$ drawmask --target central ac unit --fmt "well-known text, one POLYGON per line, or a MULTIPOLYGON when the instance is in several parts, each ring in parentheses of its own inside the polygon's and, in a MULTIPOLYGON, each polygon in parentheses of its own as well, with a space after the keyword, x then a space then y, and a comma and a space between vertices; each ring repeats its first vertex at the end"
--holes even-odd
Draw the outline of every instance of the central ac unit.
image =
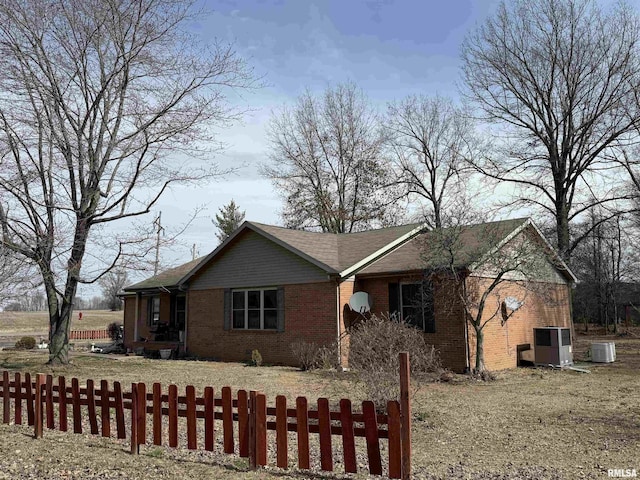
POLYGON ((552 327, 544 327, 534 328, 534 343, 535 365, 552 365, 558 367, 573 365, 572 352, 571 333, 569 328, 550 326, 552 327))

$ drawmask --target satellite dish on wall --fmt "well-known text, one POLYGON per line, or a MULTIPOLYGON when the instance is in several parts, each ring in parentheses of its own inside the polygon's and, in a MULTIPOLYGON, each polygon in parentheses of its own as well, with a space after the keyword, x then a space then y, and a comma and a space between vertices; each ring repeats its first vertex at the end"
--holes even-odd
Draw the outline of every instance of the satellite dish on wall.
POLYGON ((364 292, 355 292, 351 297, 349 301, 349 305, 352 311, 355 311, 362 314, 371 311, 370 302, 370 298, 368 293, 364 292))
POLYGON ((523 302, 519 301, 517 298, 513 297, 506 297, 504 301, 505 306, 509 309, 513 311, 515 311, 519 309, 523 304, 523 302))

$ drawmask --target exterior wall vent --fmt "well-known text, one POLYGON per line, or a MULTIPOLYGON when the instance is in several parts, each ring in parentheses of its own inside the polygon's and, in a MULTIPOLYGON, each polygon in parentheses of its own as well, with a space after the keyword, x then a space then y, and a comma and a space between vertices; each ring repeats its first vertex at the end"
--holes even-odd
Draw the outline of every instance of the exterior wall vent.
POLYGON ((572 353, 572 346, 570 329, 561 327, 543 327, 539 328, 534 328, 534 341, 535 365, 552 365, 558 367, 568 366, 573 364, 572 353))

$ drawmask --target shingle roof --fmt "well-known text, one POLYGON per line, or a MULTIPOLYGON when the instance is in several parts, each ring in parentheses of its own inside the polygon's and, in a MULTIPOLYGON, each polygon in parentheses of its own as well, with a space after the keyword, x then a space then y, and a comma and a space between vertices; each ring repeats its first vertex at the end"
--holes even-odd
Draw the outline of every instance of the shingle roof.
POLYGON ((440 253, 437 248, 430 250, 429 245, 441 244, 442 236, 458 243, 450 250, 455 252, 454 267, 461 267, 468 266, 477 261, 511 233, 528 221, 527 217, 515 219, 452 228, 439 231, 430 231, 419 235, 384 256, 359 272, 361 274, 370 274, 393 273, 428 269, 441 262, 440 253))
POLYGON ((295 230, 253 222, 246 222, 226 241, 210 254, 166 271, 148 279, 125 288, 124 291, 136 291, 163 287, 174 288, 188 281, 191 276, 234 241, 238 234, 248 228, 268 238, 331 273, 343 273, 346 278, 354 273, 365 275, 423 270, 439 262, 437 249, 430 250, 429 246, 442 241, 436 236, 443 235, 453 239, 459 244, 452 250, 456 252, 454 262, 456 267, 468 266, 479 260, 502 240, 529 221, 527 218, 507 220, 420 233, 421 224, 412 224, 354 233, 342 234, 323 233, 295 230), (402 242, 395 248, 394 243, 402 242))
POLYGON ((339 272, 348 268, 397 239, 418 228, 421 224, 411 224, 353 233, 338 234, 313 232, 299 230, 295 230, 252 222, 247 222, 297 250, 339 272))
POLYGON ((123 291, 129 291, 153 289, 162 287, 167 288, 176 287, 180 284, 182 279, 202 261, 205 257, 201 257, 173 268, 164 271, 156 275, 135 284, 125 287, 123 291))

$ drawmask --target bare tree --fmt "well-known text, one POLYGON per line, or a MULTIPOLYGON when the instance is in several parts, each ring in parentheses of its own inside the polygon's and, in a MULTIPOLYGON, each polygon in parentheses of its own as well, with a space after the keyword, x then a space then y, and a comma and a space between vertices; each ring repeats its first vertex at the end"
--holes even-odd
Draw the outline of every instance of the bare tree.
POLYGON ((438 228, 442 227, 442 219, 447 210, 454 209, 460 199, 470 194, 470 189, 468 160, 477 155, 479 144, 472 118, 449 99, 441 97, 409 96, 399 102, 389 104, 384 124, 387 141, 396 172, 397 182, 411 201, 417 199, 427 205, 423 216, 430 227, 438 228))
POLYGON ((625 3, 618 3, 606 12, 592 1, 564 0, 544 0, 537 2, 518 1, 501 3, 496 15, 466 38, 462 51, 463 71, 466 93, 482 111, 486 119, 503 127, 505 146, 503 152, 476 165, 482 172, 493 178, 510 182, 520 187, 518 202, 539 208, 555 220, 558 252, 567 260, 584 236, 572 238, 570 225, 595 206, 611 206, 609 218, 618 214, 617 202, 628 200, 627 193, 611 186, 616 179, 616 164, 606 158, 610 149, 634 141, 633 130, 639 119, 640 67, 638 44, 640 29, 637 14, 625 3))
POLYGON ((301 96, 293 108, 285 108, 273 116, 270 126, 271 162, 262 169, 284 198, 285 204, 282 215, 287 226, 295 228, 316 228, 325 232, 344 233, 366 229, 374 225, 392 221, 391 207, 387 191, 383 188, 387 182, 387 170, 382 158, 383 137, 379 127, 379 120, 364 94, 352 82, 327 89, 320 98, 308 92, 301 96))
POLYGON ((431 283, 438 283, 443 291, 448 291, 447 298, 451 298, 450 304, 442 307, 448 309, 462 309, 475 341, 475 362, 472 368, 474 373, 482 374, 486 369, 484 353, 484 329, 491 322, 500 321, 503 325, 533 297, 541 298, 550 305, 555 299, 547 281, 556 275, 553 260, 549 260, 549 248, 536 234, 532 225, 524 219, 501 222, 490 222, 470 224, 472 215, 458 215, 455 219, 446 218, 445 228, 431 230, 422 240, 421 253, 431 283))
POLYGON ((107 308, 113 311, 122 310, 122 301, 118 296, 129 280, 127 272, 124 268, 120 267, 112 270, 107 273, 98 281, 102 290, 103 298, 107 305, 107 308))
POLYGON ((218 229, 216 235, 221 243, 225 240, 241 225, 245 217, 245 212, 240 210, 232 198, 230 203, 220 208, 219 213, 215 215, 215 219, 211 221, 218 229))
POLYGON ((93 282, 120 261, 142 239, 105 227, 112 223, 146 214, 172 183, 210 179, 219 173, 212 164, 181 161, 177 154, 207 152, 213 139, 210 128, 234 118, 225 99, 225 89, 251 85, 251 73, 230 46, 218 45, 204 49, 185 28, 193 11, 192 1, 132 0, 28 0, 17 2, 0 1, 0 225, 4 247, 22 256, 39 270, 47 297, 50 325, 50 363, 67 363, 70 322, 78 282, 93 282), (91 279, 81 273, 87 270, 87 245, 98 231, 108 237, 116 253, 109 259, 107 250, 91 259, 104 267, 91 279))

